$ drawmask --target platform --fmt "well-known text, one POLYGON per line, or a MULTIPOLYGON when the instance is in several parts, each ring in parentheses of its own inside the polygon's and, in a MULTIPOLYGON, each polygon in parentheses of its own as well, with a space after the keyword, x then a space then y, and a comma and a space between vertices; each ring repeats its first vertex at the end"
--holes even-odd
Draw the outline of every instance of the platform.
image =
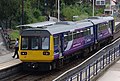
POLYGON ((120 81, 120 60, 118 61, 105 72, 102 76, 98 78, 99 79, 95 81, 120 81))
POLYGON ((0 70, 11 67, 12 66, 16 65, 22 62, 18 59, 14 58, 12 58, 13 53, 9 53, 11 54, 5 54, 7 55, 0 56, 0 70))
POLYGON ((14 52, 7 50, 3 39, 1 33, 0 36, 0 70, 7 68, 8 68, 17 64, 21 63, 22 62, 18 59, 12 58, 12 56, 14 53, 14 52))

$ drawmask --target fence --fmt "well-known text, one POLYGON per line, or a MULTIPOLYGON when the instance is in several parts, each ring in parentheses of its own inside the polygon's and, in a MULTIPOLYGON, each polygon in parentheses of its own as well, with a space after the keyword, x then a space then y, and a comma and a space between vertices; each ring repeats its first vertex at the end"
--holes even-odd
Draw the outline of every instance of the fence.
POLYGON ((113 33, 116 33, 120 31, 120 22, 115 22, 115 32, 113 33))
POLYGON ((6 30, 2 28, 1 31, 2 36, 5 42, 6 46, 8 49, 12 49, 14 44, 15 44, 15 40, 11 40, 10 36, 8 35, 7 30, 6 30))
POLYGON ((120 39, 117 39, 116 41, 109 45, 108 45, 99 51, 83 62, 79 65, 67 71, 59 76, 55 79, 52 81, 94 81, 96 76, 97 76, 105 70, 111 65, 115 62, 120 58, 120 39))

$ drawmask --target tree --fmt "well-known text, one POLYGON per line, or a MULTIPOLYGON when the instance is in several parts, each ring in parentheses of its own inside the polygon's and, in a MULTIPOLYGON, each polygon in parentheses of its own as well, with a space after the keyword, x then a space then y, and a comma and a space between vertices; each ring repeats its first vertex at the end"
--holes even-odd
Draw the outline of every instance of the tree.
POLYGON ((0 0, 0 21, 3 27, 4 25, 7 29, 8 26, 11 26, 11 21, 17 16, 16 13, 19 12, 20 8, 19 10, 19 4, 20 0, 0 0))

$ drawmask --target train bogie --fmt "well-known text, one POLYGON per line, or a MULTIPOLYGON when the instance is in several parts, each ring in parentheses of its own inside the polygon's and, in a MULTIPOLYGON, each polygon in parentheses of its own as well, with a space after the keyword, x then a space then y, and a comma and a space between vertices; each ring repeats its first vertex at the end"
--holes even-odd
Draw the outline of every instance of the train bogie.
POLYGON ((26 71, 47 71, 52 70, 52 66, 51 63, 47 62, 24 62, 23 65, 23 70, 26 71))

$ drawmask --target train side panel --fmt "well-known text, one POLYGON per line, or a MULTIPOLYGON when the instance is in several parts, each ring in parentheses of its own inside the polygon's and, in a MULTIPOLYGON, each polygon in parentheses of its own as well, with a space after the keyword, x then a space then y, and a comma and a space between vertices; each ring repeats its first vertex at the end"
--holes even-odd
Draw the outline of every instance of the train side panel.
MULTIPOLYGON (((65 56, 72 54, 80 50, 80 49, 84 49, 89 47, 93 45, 95 41, 94 38, 95 37, 93 27, 92 26, 85 29, 77 30, 76 29, 76 34, 75 32, 71 34, 68 34, 71 32, 68 32, 64 33, 64 36, 62 42, 63 40, 63 46, 62 44, 63 50, 62 55, 65 56), (82 34, 84 35, 81 35, 82 34)), ((59 46, 60 48, 59 44, 54 47, 55 51, 55 59, 58 59, 60 56, 59 49, 60 51, 59 46)))

